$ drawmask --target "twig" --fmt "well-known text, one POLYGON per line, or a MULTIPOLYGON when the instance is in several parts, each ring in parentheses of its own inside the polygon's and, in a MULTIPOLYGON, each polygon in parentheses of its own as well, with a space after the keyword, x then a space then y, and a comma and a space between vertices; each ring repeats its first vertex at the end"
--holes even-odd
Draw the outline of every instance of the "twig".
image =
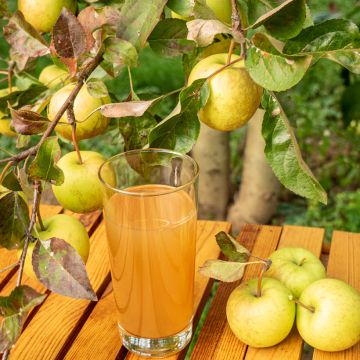
POLYGON ((8 86, 10 94, 12 91, 12 80, 13 70, 15 66, 15 62, 13 61, 11 61, 9 65, 7 76, 8 86))
POLYGON ((241 19, 239 15, 237 4, 237 0, 231 0, 232 8, 232 13, 231 17, 232 21, 232 33, 235 40, 240 43, 241 47, 241 57, 245 57, 246 56, 245 37, 245 33, 242 27, 241 19))
POLYGON ((19 261, 17 261, 17 262, 7 266, 4 268, 0 269, 0 273, 2 273, 15 267, 18 265, 19 265, 19 261))
POLYGON ((97 66, 98 66, 102 59, 102 52, 99 52, 91 62, 82 71, 79 75, 76 85, 69 95, 68 97, 55 116, 53 121, 49 125, 45 132, 43 134, 38 144, 11 157, 0 160, 0 164, 10 161, 17 163, 21 161, 27 157, 35 154, 46 139, 53 131, 63 115, 74 100, 82 87, 84 82, 97 66))
POLYGON ((78 144, 76 132, 76 123, 73 106, 73 104, 72 102, 69 106, 69 107, 67 110, 67 114, 68 120, 71 125, 72 129, 72 142, 76 151, 78 158, 80 164, 83 164, 83 162, 78 144))

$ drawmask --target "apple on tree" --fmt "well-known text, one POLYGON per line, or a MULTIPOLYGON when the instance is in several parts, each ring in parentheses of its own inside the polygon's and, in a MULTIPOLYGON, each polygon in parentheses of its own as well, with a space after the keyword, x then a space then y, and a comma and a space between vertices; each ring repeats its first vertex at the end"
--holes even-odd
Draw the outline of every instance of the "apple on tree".
MULTIPOLYGON (((105 159, 101 154, 93 151, 81 151, 82 164, 80 163, 76 152, 70 152, 65 155, 58 161, 57 165, 61 168, 64 173, 64 183, 59 186, 53 185, 52 187, 55 197, 63 207, 77 213, 86 213, 103 208, 103 199, 105 187, 98 177, 98 171, 105 159)), ((103 170, 102 175, 103 179, 110 185, 115 185, 115 174, 112 168, 108 167, 103 170)))
MULTIPOLYGON (((244 61, 241 60, 218 73, 209 79, 209 84, 210 94, 207 103, 199 112, 199 119, 211 128, 222 131, 230 131, 240 127, 247 123, 260 105, 262 94, 262 88, 253 81, 245 68, 244 61)), ((227 64, 228 53, 221 53, 212 55, 198 62, 190 73, 188 81, 189 85, 197 79, 208 77, 227 64)), ((238 59, 238 55, 231 55, 231 61, 238 59)))
POLYGON ((23 14, 27 22, 28 22, 37 30, 41 32, 47 32, 51 31, 57 20, 60 14, 63 6, 74 13, 76 10, 77 4, 76 0, 18 0, 18 8, 23 14))
MULTIPOLYGON (((98 111, 91 113, 102 105, 112 102, 109 96, 98 98, 91 95, 88 90, 86 84, 82 86, 82 87, 74 102, 74 115, 77 123, 76 130, 76 135, 78 140, 87 139, 103 133, 106 129, 110 120, 105 117, 98 111)), ((76 85, 72 83, 67 85, 56 92, 51 98, 48 109, 48 118, 53 121, 56 115, 76 85)), ((60 135, 66 139, 71 140, 72 138, 72 128, 70 124, 66 112, 61 118, 55 130, 60 135)))
MULTIPOLYGON (((6 116, 7 115, 0 111, 0 134, 2 134, 11 137, 16 137, 17 133, 12 130, 10 126, 11 120, 6 117, 6 116)), ((0 97, 2 97, 7 96, 10 92, 10 88, 5 88, 7 89, 1 89, 0 92, 0 97)), ((18 90, 18 88, 16 87, 12 87, 12 92, 18 90)))
POLYGON ((65 70, 53 64, 52 65, 46 66, 41 72, 39 76, 39 81, 49 88, 52 88, 60 84, 64 84, 64 83, 69 77, 69 73, 65 70))
POLYGON ((275 278, 281 281, 293 294, 298 299, 304 289, 313 282, 326 277, 326 271, 324 266, 318 257, 317 257, 311 252, 303 248, 291 247, 285 247, 277 250, 272 253, 269 258, 272 262, 271 267, 266 271, 266 276, 275 278))
POLYGON ((255 347, 269 347, 277 344, 287 337, 293 326, 295 318, 295 303, 291 300, 291 292, 278 280, 271 278, 262 278, 261 283, 261 292, 259 297, 258 292, 258 279, 252 279, 233 290, 228 299, 226 309, 227 319, 230 327, 234 334, 243 342, 248 345, 255 347))
POLYGON ((307 287, 301 294, 297 308, 296 320, 297 328, 302 338, 310 345, 317 349, 325 351, 342 351, 356 344, 360 339, 360 294, 357 290, 341 280, 327 278, 316 281, 307 287))
MULTIPOLYGON (((34 237, 44 241, 54 237, 62 239, 72 246, 79 254, 85 265, 88 258, 90 246, 88 233, 80 221, 73 217, 63 214, 58 214, 43 220, 44 229, 43 231, 38 223, 32 232, 34 237)), ((35 243, 29 243, 29 245, 24 267, 24 273, 33 279, 37 279, 32 266, 32 255, 35 243)), ((18 258, 20 258, 23 249, 18 249, 18 258)))

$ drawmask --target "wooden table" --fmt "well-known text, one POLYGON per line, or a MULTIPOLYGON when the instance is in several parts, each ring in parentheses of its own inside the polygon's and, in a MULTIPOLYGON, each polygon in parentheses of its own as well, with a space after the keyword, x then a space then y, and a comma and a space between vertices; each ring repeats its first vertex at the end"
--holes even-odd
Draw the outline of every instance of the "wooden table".
MULTIPOLYGON (((24 331, 10 355, 10 359, 39 360, 65 359, 86 360, 119 359, 134 360, 139 358, 127 352, 122 346, 114 319, 115 306, 111 292, 110 276, 104 225, 100 213, 97 212, 85 215, 72 214, 83 222, 90 234, 91 246, 87 269, 90 280, 100 300, 96 302, 68 298, 49 292, 39 283, 24 276, 24 282, 39 291, 48 295, 43 304, 32 312, 26 322, 24 331)), ((231 284, 220 284, 213 301, 190 358, 207 360, 220 359, 275 359, 300 359, 302 355, 303 343, 295 328, 287 339, 277 346, 265 349, 257 349, 246 346, 233 335, 226 322, 225 307, 228 296, 237 283, 231 284)), ((321 256, 324 229, 287 226, 284 227, 245 225, 238 238, 240 242, 250 249, 254 255, 265 257, 278 247, 289 246, 302 246, 321 256)), ((360 289, 360 264, 355 260, 360 258, 360 235, 342 232, 334 232, 329 256, 325 255, 328 260, 328 275, 341 279, 360 289)), ((230 231, 230 224, 226 222, 199 221, 196 266, 200 266, 205 260, 219 257, 219 252, 214 236, 218 231, 230 231)), ((195 286, 195 300, 196 312, 194 324, 197 325, 213 284, 210 280, 196 273, 195 286)), ((332 359, 353 360, 360 359, 360 343, 350 350, 338 353, 326 353, 314 350, 313 359, 332 359)), ((16 269, 0 274, 0 285, 1 295, 9 294, 14 287, 16 278, 16 269)), ((4 249, 0 249, 0 269, 14 262, 15 254, 4 249)), ((44 218, 63 211, 60 207, 43 206, 42 211, 44 218)), ((249 267, 245 272, 244 281, 258 274, 257 267, 249 267)), ((185 351, 168 359, 182 359, 187 355, 185 351)))

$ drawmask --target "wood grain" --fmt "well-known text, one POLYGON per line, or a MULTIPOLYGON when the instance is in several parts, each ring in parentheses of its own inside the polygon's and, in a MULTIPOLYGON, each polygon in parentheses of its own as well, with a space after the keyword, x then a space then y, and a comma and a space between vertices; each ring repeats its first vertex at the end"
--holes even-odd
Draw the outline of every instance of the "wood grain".
MULTIPOLYGON (((18 261, 17 250, 9 250, 2 248, 0 251, 0 270, 18 261)), ((49 217, 58 213, 61 211, 61 207, 46 205, 41 208, 42 215, 45 219, 45 217, 49 217)), ((4 287, 6 282, 8 282, 17 269, 17 267, 0 273, 0 291, 4 287)))
MULTIPOLYGON (((121 345, 119 334, 114 317, 114 313, 116 309, 112 293, 108 295, 101 299, 94 309, 86 323, 78 335, 65 357, 65 359, 81 360, 85 359, 94 358, 98 360, 107 359, 115 359, 116 355, 120 351, 124 355, 124 349, 120 349, 121 345)), ((219 250, 214 239, 215 234, 220 231, 230 231, 230 224, 225 222, 218 222, 198 221, 198 237, 196 250, 197 254, 196 261, 196 267, 200 266, 206 259, 219 257, 219 250)), ((195 309, 200 308, 204 296, 208 296, 205 292, 208 286, 209 280, 196 273, 195 278, 195 309)), ((138 358, 131 354, 126 359, 133 359, 138 358)), ((179 357, 175 356, 166 359, 176 359, 179 357)))
MULTIPOLYGON (((320 228, 301 227, 293 226, 284 226, 278 246, 278 248, 287 247, 301 247, 309 250, 319 257, 321 253, 322 244, 324 235, 324 230, 320 228)), ((294 325, 293 329, 288 337, 278 345, 272 347, 260 349, 249 347, 245 358, 246 360, 275 359, 273 360, 282 359, 286 359, 297 360, 301 358, 303 346, 303 342, 294 325)))
MULTIPOLYGON (((231 331, 227 323, 226 316, 226 305, 228 297, 233 289, 241 282, 233 283, 221 283, 214 299, 195 347, 191 355, 191 359, 202 360, 213 359, 243 359, 247 349, 247 346, 236 338, 231 331)), ((267 257, 277 247, 281 232, 281 227, 246 225, 241 230, 238 240, 252 250, 253 255, 261 257, 267 257)), ((259 272, 260 268, 257 266, 249 266, 246 270, 242 281, 245 281, 256 276, 259 272)))
MULTIPOLYGON (((327 274, 330 277, 339 279, 348 283, 360 291, 360 265, 359 261, 360 255, 360 234, 348 233, 349 232, 334 231, 331 244, 329 262, 328 261, 327 274)), ((360 359, 360 342, 350 349, 340 352, 327 352, 316 350, 314 350, 313 359, 316 360, 356 360, 360 359)))
MULTIPOLYGON (((82 317, 88 315, 89 301, 69 298, 57 294, 51 293, 36 314, 21 336, 15 347, 11 352, 10 359, 42 360, 62 359, 62 353, 63 349, 71 339, 74 331, 78 330, 77 327, 82 325, 81 322, 87 320, 82 317)), ((109 274, 108 259, 105 229, 102 223, 92 235, 90 239, 90 255, 86 266, 90 280, 95 291, 99 294, 104 288, 104 284, 109 281, 109 274)), ((94 216, 97 220, 98 215, 94 214, 88 216, 94 216)), ((87 227, 91 227, 90 223, 87 227)))

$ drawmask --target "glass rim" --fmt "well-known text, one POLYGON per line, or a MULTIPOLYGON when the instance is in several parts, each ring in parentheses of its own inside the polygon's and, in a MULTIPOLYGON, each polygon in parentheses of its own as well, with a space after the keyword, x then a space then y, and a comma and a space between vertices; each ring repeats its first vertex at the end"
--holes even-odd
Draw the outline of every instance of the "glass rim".
POLYGON ((156 196, 170 194, 182 190, 195 183, 199 176, 199 166, 197 162, 189 155, 178 152, 171 150, 159 148, 147 148, 145 149, 137 149, 125 151, 111 157, 103 162, 99 168, 98 173, 98 177, 105 187, 115 192, 130 196, 136 196, 140 197, 151 196, 156 196), (187 160, 193 165, 194 169, 194 174, 191 180, 180 186, 171 188, 172 189, 152 193, 140 192, 134 192, 123 189, 116 188, 111 185, 102 178, 101 172, 104 166, 118 159, 127 155, 131 154, 142 153, 140 152, 157 153, 163 153, 172 154, 187 160))

